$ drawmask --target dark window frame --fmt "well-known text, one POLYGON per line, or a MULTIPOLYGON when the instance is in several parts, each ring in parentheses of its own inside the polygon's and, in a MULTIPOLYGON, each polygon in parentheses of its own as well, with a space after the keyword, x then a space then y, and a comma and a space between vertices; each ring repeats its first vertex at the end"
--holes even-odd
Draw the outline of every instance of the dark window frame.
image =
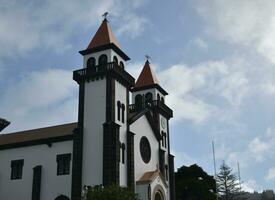
POLYGON ((119 101, 117 101, 117 118, 119 122, 120 120, 120 112, 122 105, 121 107, 121 102, 119 101))
POLYGON ((123 104, 121 105, 122 115, 122 123, 126 122, 125 121, 125 105, 123 104))
POLYGON ((124 65, 122 61, 121 60, 119 64, 120 66, 120 67, 124 69, 124 65))
POLYGON ((122 164, 125 164, 125 153, 126 147, 124 143, 121 144, 122 156, 122 164))
POLYGON ((23 172, 24 160, 25 159, 20 159, 18 160, 12 160, 11 163, 11 180, 15 180, 22 179, 23 172))
POLYGON ((143 105, 143 98, 141 94, 137 94, 135 97, 135 105, 137 110, 138 110, 142 109, 143 105))
POLYGON ((106 54, 102 54, 102 56, 101 54, 98 60, 98 65, 101 66, 107 65, 108 61, 108 58, 106 54))
POLYGON ((71 157, 71 153, 66 153, 68 154, 61 154, 57 155, 56 159, 57 163, 57 176, 65 175, 69 175, 70 173, 71 157))
POLYGON ((96 64, 96 59, 94 57, 90 57, 87 61, 87 68, 91 68, 95 66, 96 64))
POLYGON ((115 64, 118 65, 119 64, 118 59, 116 56, 113 56, 113 62, 117 63, 115 64))

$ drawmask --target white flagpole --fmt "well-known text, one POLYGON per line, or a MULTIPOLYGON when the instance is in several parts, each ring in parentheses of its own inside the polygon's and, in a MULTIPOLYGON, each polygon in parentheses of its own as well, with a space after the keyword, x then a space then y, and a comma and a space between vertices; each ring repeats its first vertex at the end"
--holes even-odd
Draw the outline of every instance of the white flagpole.
POLYGON ((214 176, 216 183, 216 199, 218 200, 218 190, 216 178, 217 177, 216 166, 215 150, 214 142, 213 140, 212 143, 212 147, 213 155, 214 169, 214 176))

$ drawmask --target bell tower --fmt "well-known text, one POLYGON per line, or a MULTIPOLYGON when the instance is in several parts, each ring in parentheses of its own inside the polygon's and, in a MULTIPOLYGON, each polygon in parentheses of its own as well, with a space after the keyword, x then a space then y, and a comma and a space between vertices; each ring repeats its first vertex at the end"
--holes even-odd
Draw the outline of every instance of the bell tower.
POLYGON ((72 193, 72 199, 79 199, 82 187, 86 186, 116 184, 123 186, 127 186, 127 158, 125 157, 127 150, 127 146, 125 146, 127 139, 127 111, 129 103, 129 89, 134 86, 134 79, 124 68, 126 61, 130 59, 121 49, 116 39, 113 34, 105 15, 105 18, 86 49, 79 52, 83 57, 83 68, 73 72, 73 78, 79 85, 79 101, 78 128, 75 134, 73 154, 72 193))
POLYGON ((165 103, 165 96, 169 94, 161 87, 157 78, 153 70, 150 65, 148 57, 143 68, 135 84, 134 88, 131 89, 132 93, 132 101, 135 106, 135 110, 141 110, 149 108, 152 112, 153 117, 159 137, 158 141, 159 145, 158 153, 159 159, 159 169, 161 173, 169 185, 169 193, 170 199, 174 199, 174 157, 170 154, 169 121, 173 116, 173 112, 165 103))

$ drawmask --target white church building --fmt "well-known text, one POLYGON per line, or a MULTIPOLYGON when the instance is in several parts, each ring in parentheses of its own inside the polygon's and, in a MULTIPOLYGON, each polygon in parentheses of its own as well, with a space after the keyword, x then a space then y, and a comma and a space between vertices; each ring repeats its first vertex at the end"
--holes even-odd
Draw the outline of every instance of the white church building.
MULTIPOLYGON (((170 154, 169 121, 173 116, 173 112, 165 103, 165 96, 169 94, 161 87, 147 59, 141 73, 136 81, 126 70, 126 62, 130 59, 120 47, 112 32, 108 21, 105 18, 86 49, 79 52, 83 57, 83 67, 73 72, 73 80, 77 82, 79 87, 78 121, 73 123, 6 134, 0 134, 0 200, 80 200, 83 189, 87 186, 116 184, 122 187, 128 187, 138 194, 142 200, 174 200, 174 156, 170 154)), ((2 129, 9 124, 2 120, 2 129)))

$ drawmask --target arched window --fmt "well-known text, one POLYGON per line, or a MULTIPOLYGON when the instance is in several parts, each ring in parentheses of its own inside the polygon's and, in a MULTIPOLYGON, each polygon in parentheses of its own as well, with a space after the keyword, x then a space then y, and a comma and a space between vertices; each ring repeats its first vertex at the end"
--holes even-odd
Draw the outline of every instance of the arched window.
POLYGON ((162 130, 161 134, 161 138, 162 146, 164 146, 164 139, 165 141, 164 136, 164 132, 162 130))
POLYGON ((125 161, 125 144, 123 143, 121 144, 122 156, 122 162, 124 165, 125 161))
POLYGON ((161 97, 161 102, 164 103, 164 99, 165 98, 161 97))
POLYGON ((119 122, 120 120, 120 114, 121 106, 121 102, 119 101, 117 101, 117 118, 119 122))
POLYGON ((167 182, 168 180, 168 165, 165 165, 165 175, 167 182))
POLYGON ((122 123, 124 123, 125 117, 125 105, 123 104, 121 105, 122 115, 122 123))
POLYGON ((157 100, 160 101, 160 96, 161 95, 157 94, 157 100))
POLYGON ((106 54, 102 54, 99 58, 99 62, 98 60, 100 66, 101 66, 104 65, 102 66, 107 65, 107 55, 106 54))
POLYGON ((152 103, 153 99, 152 93, 151 92, 147 92, 149 93, 146 93, 145 98, 145 103, 146 105, 150 103, 152 103))
POLYGON ((55 200, 69 200, 69 198, 68 197, 64 195, 61 195, 57 197, 56 196, 55 200))
POLYGON ((167 143, 167 136, 165 132, 163 132, 163 145, 166 149, 167 143))
POLYGON ((116 56, 113 57, 113 62, 117 63, 115 64, 118 65, 118 60, 116 56))
POLYGON ((124 65, 122 61, 120 61, 120 67, 124 69, 124 65))
POLYGON ((95 66, 95 63, 96 61, 94 57, 90 57, 87 61, 87 68, 90 68, 95 66))
POLYGON ((135 96, 135 101, 136 109, 140 110, 141 108, 142 110, 142 95, 139 94, 135 96))

